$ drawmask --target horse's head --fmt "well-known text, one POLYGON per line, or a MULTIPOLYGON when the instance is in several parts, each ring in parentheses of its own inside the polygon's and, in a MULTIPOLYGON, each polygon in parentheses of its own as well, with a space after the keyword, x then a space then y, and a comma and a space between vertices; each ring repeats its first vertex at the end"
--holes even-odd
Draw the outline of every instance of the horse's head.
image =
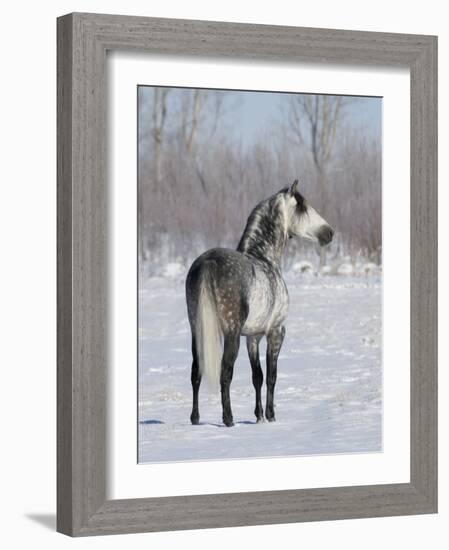
POLYGON ((298 180, 295 180, 291 187, 284 191, 286 210, 286 228, 288 237, 302 237, 308 240, 319 243, 322 246, 329 244, 332 240, 334 233, 332 228, 304 198, 298 190, 298 180))

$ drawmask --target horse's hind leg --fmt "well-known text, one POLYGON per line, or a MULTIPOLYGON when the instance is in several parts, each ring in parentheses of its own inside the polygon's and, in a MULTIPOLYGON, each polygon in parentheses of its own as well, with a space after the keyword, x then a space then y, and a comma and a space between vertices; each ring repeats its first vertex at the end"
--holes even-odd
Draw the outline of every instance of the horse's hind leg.
POLYGON ((247 336, 247 348, 252 370, 252 379, 255 390, 255 410, 254 412, 258 422, 263 421, 263 410, 261 398, 261 389, 263 382, 263 372, 260 364, 259 351, 259 343, 262 335, 247 336))
POLYGON ((224 348, 221 369, 221 374, 220 378, 223 415, 223 421, 226 426, 230 427, 234 425, 230 397, 230 386, 233 374, 234 364, 238 354, 240 342, 240 332, 231 333, 224 336, 224 348))
POLYGON ((274 391, 277 375, 277 361, 285 334, 285 327, 277 327, 271 330, 267 335, 267 397, 265 414, 268 421, 275 421, 274 406, 274 391))
POLYGON ((193 425, 199 424, 199 412, 198 399, 199 389, 201 381, 201 373, 199 367, 198 355, 196 341, 195 336, 192 336, 192 357, 193 357, 191 373, 191 379, 193 394, 193 403, 192 412, 190 418, 193 425))

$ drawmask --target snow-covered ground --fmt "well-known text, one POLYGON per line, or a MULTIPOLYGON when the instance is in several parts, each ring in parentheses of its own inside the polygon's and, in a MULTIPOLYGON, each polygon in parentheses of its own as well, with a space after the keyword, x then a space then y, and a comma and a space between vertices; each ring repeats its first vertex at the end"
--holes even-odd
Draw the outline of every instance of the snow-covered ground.
MULTIPOLYGON (((190 370, 191 363, 190 336, 184 296, 184 273, 180 270, 169 270, 164 277, 145 278, 140 281, 139 309, 139 462, 148 462, 220 459, 382 451, 381 292, 381 275, 371 272, 362 275, 316 276, 310 273, 290 273, 286 275, 290 298, 290 305, 286 336, 278 362, 278 379, 275 392, 276 422, 256 424, 254 414, 254 391, 251 380, 251 371, 243 338, 231 388, 231 396, 235 427, 227 428, 222 424, 220 396, 203 383, 200 390, 200 407, 201 425, 190 425, 191 399, 190 370)), ((265 371, 265 343, 261 347, 262 366, 265 371)))

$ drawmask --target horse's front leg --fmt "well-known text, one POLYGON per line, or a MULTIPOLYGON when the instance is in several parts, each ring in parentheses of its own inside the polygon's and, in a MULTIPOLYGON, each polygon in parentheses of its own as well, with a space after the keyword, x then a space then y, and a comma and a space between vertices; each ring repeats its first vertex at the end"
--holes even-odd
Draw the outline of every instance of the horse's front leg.
POLYGON ((277 375, 277 362, 279 354, 285 334, 285 326, 281 326, 273 329, 267 334, 267 353, 266 357, 267 361, 267 395, 265 415, 268 421, 275 421, 274 406, 274 391, 277 375))
POLYGON ((259 343, 262 335, 247 336, 247 346, 252 372, 252 379, 255 390, 255 410, 254 412, 258 422, 263 421, 263 410, 261 396, 261 389, 263 382, 263 372, 260 364, 259 351, 259 343))
POLYGON ((221 369, 221 375, 220 379, 223 414, 223 421, 226 426, 230 427, 234 425, 230 397, 230 386, 233 374, 234 364, 238 354, 240 342, 240 332, 237 332, 224 335, 224 348, 221 369))

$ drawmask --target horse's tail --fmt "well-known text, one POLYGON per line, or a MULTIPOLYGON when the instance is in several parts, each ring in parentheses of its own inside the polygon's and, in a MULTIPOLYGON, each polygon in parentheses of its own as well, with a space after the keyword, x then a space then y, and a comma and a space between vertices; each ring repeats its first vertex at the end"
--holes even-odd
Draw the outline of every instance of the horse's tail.
POLYGON ((222 335, 215 299, 211 282, 211 275, 209 269, 205 268, 203 271, 200 283, 199 294, 196 317, 196 340, 200 372, 204 375, 213 388, 218 388, 220 379, 222 347, 221 345, 222 335))

